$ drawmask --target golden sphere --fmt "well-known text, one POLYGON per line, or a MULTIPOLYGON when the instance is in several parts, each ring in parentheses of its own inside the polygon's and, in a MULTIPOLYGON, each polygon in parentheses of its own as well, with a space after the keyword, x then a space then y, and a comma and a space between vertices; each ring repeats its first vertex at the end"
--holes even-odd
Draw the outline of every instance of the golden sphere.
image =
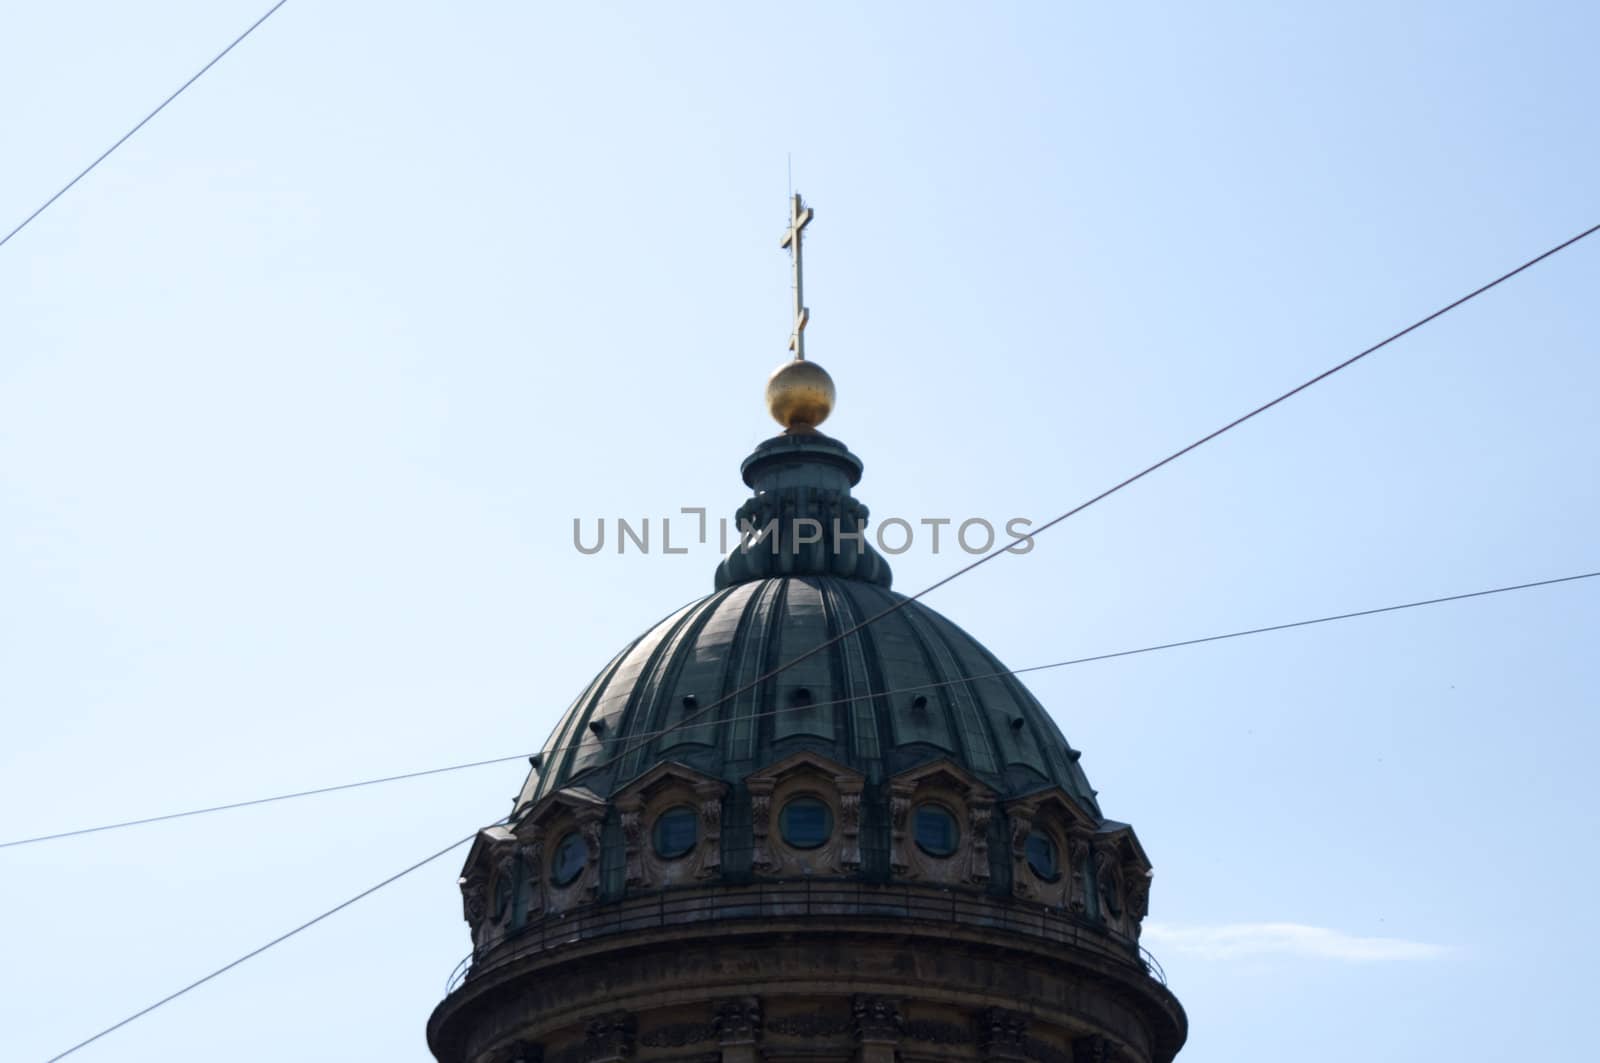
POLYGON ((835 388, 829 374, 813 361, 792 360, 782 365, 770 375, 766 389, 766 399, 769 411, 774 419, 791 431, 807 431, 813 429, 828 417, 835 400, 835 388))

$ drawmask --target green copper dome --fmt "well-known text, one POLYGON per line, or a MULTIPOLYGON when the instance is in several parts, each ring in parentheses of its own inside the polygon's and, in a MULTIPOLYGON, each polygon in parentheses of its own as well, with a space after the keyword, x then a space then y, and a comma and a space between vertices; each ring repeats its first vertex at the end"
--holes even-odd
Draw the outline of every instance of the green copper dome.
POLYGON ((848 492, 861 475, 862 463, 836 440, 812 432, 781 435, 760 445, 741 468, 755 494, 738 513, 753 542, 736 547, 717 570, 715 593, 682 607, 623 648, 567 710, 518 799, 519 810, 562 788, 578 786, 604 799, 667 760, 731 784, 800 750, 821 754, 876 783, 923 763, 946 759, 969 771, 1004 798, 1058 785, 1096 819, 1100 811, 1074 751, 1043 707, 980 642, 933 610, 891 590, 889 567, 864 536, 868 510, 848 492), (808 653, 802 661, 757 685, 759 678, 808 653), (817 653, 817 647, 886 612, 817 653))

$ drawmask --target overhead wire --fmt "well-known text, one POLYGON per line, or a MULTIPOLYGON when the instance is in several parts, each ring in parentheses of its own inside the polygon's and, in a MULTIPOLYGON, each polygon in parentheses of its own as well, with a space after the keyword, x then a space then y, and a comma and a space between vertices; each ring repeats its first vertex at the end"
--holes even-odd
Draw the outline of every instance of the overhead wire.
POLYGON ((55 1063, 136 1020, 179 998, 234 968, 284 942, 385 887, 440 858, 476 837, 476 831, 393 874, 280 935, 97 1032, 54 1056, 46 1063, 55 1063))
MULTIPOLYGON (((976 559, 913 594, 906 596, 698 710, 693 718, 699 718, 856 633, 1019 546, 1168 465, 1435 320, 1599 231, 1598 223, 1566 239, 1372 345, 1334 365, 1120 481, 1096 495, 976 559)), ((631 745, 615 755, 621 757, 639 747, 631 745)))
MULTIPOLYGON (((1448 595, 1110 652, 893 688, 856 697, 841 698, 731 716, 721 722, 759 720, 790 713, 807 712, 850 703, 1020 675, 1287 630, 1554 585, 1600 577, 1600 570, 1448 595)), ((544 750, 542 754, 521 753, 205 807, 185 811, 0 842, 0 848, 13 847, 365 787, 521 760, 531 757, 598 747, 625 740, 624 735, 610 738, 596 737, 544 750)), ((682 722, 662 728, 630 735, 625 738, 662 738, 685 728, 682 722)))
POLYGON ((0 248, 6 244, 127 141, 265 22, 288 1, 278 0, 271 7, 229 44, 81 171, 25 218, 0 240, 0 248))

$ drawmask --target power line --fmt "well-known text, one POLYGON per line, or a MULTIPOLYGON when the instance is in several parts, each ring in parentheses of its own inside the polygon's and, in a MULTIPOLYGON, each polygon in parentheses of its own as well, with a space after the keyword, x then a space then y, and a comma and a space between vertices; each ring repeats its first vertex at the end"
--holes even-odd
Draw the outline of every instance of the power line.
POLYGON ((477 836, 475 831, 440 850, 395 873, 303 923, 109 1026, 52 1057, 47 1063, 55 1063, 118 1029, 171 1002, 217 977, 304 931, 394 882, 440 858, 477 836))
POLYGON ((387 776, 223 804, 27 838, 0 843, 0 849, 11 847, 160 822, 323 794, 508 762, 526 758, 527 753, 506 756, 387 776))
POLYGON ((261 25, 288 1, 279 0, 275 4, 177 89, 87 166, 6 235, 0 242, 2 247, 128 140, 261 25))
MULTIPOLYGON (((1045 523, 978 558, 915 593, 896 602, 704 707, 679 722, 686 723, 699 718, 868 626, 888 616, 1063 522, 1193 451, 1343 370, 1600 230, 1598 223, 1563 241, 1448 304, 1170 454, 1045 523)), ((629 746, 616 755, 623 756, 639 747, 629 746)))
MULTIPOLYGON (((1593 578, 1600 575, 1600 571, 1574 575, 1428 599, 1156 645, 1113 653, 1073 659, 910 687, 883 693, 895 693, 1055 668, 1337 621, 1593 578)), ((109 1026, 51 1058, 47 1063, 54 1063, 208 982, 302 932, 472 840, 478 831, 468 835, 376 883, 320 914, 109 1026)), ((802 707, 807 710, 858 699, 839 700, 802 707)), ((473 765, 459 765, 436 771, 455 770, 473 765)), ((773 710, 756 716, 775 715, 783 710, 773 710)), ((493 826, 507 823, 510 817, 502 817, 493 826)), ((371 785, 383 780, 373 780, 359 785, 371 785)))
MULTIPOLYGON (((804 712, 879 697, 887 697, 991 679, 1019 675, 1281 631, 1548 586, 1600 577, 1600 570, 1420 600, 1081 657, 890 689, 861 697, 837 699, 732 716, 724 722, 757 720, 793 712, 804 712)), ((393 775, 127 821, 21 839, 0 843, 0 849, 276 802, 526 759, 527 753, 506 756, 393 775)), ((544 756, 638 738, 655 739, 675 732, 686 725, 682 722, 668 727, 624 737, 588 739, 546 750, 544 756)))

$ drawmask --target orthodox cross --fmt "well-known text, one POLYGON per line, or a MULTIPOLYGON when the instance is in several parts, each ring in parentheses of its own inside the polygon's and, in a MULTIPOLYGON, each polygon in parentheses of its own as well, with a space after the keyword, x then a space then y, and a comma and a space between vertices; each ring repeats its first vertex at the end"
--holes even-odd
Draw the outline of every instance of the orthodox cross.
POLYGON ((809 310, 804 306, 802 250, 803 230, 813 217, 813 211, 803 203, 802 197, 798 192, 792 196, 791 213, 791 223, 781 240, 781 247, 791 249, 794 279, 794 326, 789 345, 797 361, 805 361, 804 333, 809 317, 809 310))

